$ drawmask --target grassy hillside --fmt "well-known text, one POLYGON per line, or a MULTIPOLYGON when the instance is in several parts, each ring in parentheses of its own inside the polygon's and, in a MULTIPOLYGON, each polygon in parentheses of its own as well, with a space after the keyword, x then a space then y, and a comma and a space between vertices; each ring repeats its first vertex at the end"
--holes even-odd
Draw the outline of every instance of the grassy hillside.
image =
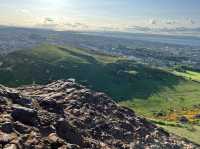
POLYGON ((37 83, 44 84, 50 81, 59 79, 76 78, 77 81, 90 87, 96 90, 103 91, 122 103, 127 106, 132 107, 142 114, 149 115, 151 116, 156 111, 163 109, 167 111, 171 110, 175 107, 180 109, 186 107, 184 106, 191 107, 199 103, 200 91, 200 84, 175 75, 166 71, 153 68, 120 58, 110 56, 92 51, 70 47, 63 47, 44 44, 30 50, 24 50, 9 54, 8 56, 1 58, 1 62, 3 63, 0 68, 0 83, 11 86, 17 86, 27 84, 37 83))
POLYGON ((181 76, 187 79, 192 80, 199 82, 200 82, 200 73, 198 72, 190 71, 188 70, 184 72, 177 71, 173 71, 174 74, 178 76, 181 76))
POLYGON ((156 113, 161 112, 165 115, 175 110, 181 111, 182 109, 191 108, 196 105, 200 104, 199 98, 200 96, 200 83, 185 79, 167 71, 152 68, 123 59, 83 49, 79 49, 71 47, 63 47, 44 44, 33 49, 29 50, 24 50, 9 54, 8 56, 1 58, 3 63, 0 68, 0 83, 11 86, 17 86, 27 84, 37 83, 44 84, 50 81, 59 79, 76 78, 77 81, 90 87, 96 90, 103 91, 110 95, 122 104, 135 109, 140 114, 151 117, 155 115, 156 113))
POLYGON ((158 126, 163 128, 169 132, 174 134, 178 136, 181 136, 192 141, 193 142, 197 144, 199 144, 200 140, 200 135, 199 137, 200 131, 200 126, 198 125, 187 124, 183 124, 175 122, 165 121, 161 120, 157 120, 153 119, 155 120, 149 120, 154 123, 158 126))
POLYGON ((183 80, 178 83, 178 84, 173 86, 172 88, 166 87, 162 89, 159 90, 159 92, 151 94, 146 100, 143 100, 135 98, 131 100, 123 101, 122 100, 121 104, 137 109, 137 110, 140 114, 151 117, 155 115, 160 115, 169 120, 174 120, 178 119, 178 116, 168 117, 166 116, 171 115, 174 113, 180 113, 180 114, 186 111, 194 110, 195 106, 199 113, 200 113, 199 105, 200 103, 200 84, 192 81, 183 80))
MULTIPOLYGON (((110 56, 96 52, 83 49, 79 49, 71 47, 65 47, 49 45, 45 44, 29 50, 23 50, 12 53, 5 57, 1 57, 0 76, 0 84, 11 86, 17 86, 34 83, 41 84, 45 84, 53 80, 62 79, 75 78, 78 82, 98 91, 102 91, 113 97, 117 101, 123 105, 131 108, 141 115, 150 118, 154 118, 166 121, 177 121, 182 116, 186 116, 192 124, 198 125, 200 121, 193 119, 194 115, 200 113, 200 82, 198 84, 199 74, 194 72, 176 73, 149 67, 138 63, 121 58, 110 56), (189 77, 193 79, 188 79, 189 77)), ((164 127, 170 131, 175 127, 164 127)), ((181 135, 181 133, 176 133, 181 135)))

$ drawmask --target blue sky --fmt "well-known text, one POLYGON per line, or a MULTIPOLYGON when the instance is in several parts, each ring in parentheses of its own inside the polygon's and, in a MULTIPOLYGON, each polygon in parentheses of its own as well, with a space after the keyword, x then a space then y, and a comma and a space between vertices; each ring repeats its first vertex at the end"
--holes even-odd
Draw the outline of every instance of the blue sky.
POLYGON ((200 27, 200 0, 1 0, 0 7, 0 24, 7 25, 43 27, 49 28, 64 29, 88 29, 102 29, 125 30, 127 29, 132 30, 160 30, 164 28, 170 29, 183 28, 192 28, 192 29, 200 27))

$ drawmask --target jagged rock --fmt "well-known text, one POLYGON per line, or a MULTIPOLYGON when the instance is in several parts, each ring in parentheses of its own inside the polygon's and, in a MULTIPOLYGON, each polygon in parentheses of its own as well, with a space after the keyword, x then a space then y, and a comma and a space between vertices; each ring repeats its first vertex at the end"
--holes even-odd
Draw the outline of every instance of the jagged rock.
POLYGON ((147 121, 146 119, 138 117, 132 110, 118 105, 109 97, 105 94, 92 91, 83 86, 78 84, 73 80, 59 80, 47 85, 38 85, 22 87, 15 89, 7 88, 3 86, 0 86, 0 148, 14 149, 17 148, 21 149, 25 148, 50 149, 118 149, 154 149, 158 148, 169 149, 180 149, 184 148, 191 149, 200 148, 200 146, 194 144, 186 140, 170 134, 166 132, 162 129, 147 121))
POLYGON ((6 133, 10 133, 13 132, 13 126, 11 122, 6 122, 4 123, 0 126, 0 128, 1 130, 6 133))
POLYGON ((18 122, 14 122, 13 126, 15 130, 19 133, 24 134, 26 134, 30 132, 30 130, 29 126, 27 126, 22 123, 17 121, 18 122))
POLYGON ((5 146, 4 149, 18 149, 17 145, 15 144, 9 144, 5 146))
POLYGON ((19 121, 25 124, 34 125, 36 120, 37 115, 37 111, 33 109, 28 108, 16 105, 15 105, 11 108, 13 108, 13 110, 11 114, 12 117, 17 121, 19 121))
POLYGON ((16 138, 17 138, 17 135, 12 133, 13 134, 9 134, 1 132, 0 133, 0 147, 2 145, 3 146, 10 143, 10 142, 16 138))
POLYGON ((200 114, 197 114, 193 117, 196 119, 200 119, 200 114))
POLYGON ((51 145, 52 148, 57 148, 61 147, 65 145, 64 140, 62 140, 62 139, 58 137, 56 133, 52 133, 48 135, 48 140, 51 145))
POLYGON ((182 115, 179 119, 180 122, 183 123, 188 123, 189 121, 187 117, 183 116, 182 115))
POLYGON ((73 144, 77 144, 79 145, 83 144, 83 139, 82 137, 75 127, 72 126, 72 125, 62 118, 58 120, 56 126, 55 124, 56 130, 56 134, 57 132, 58 136, 64 139, 68 142, 73 144))
POLYGON ((62 103, 60 103, 52 99, 53 100, 47 99, 49 100, 44 99, 46 100, 41 100, 39 103, 40 106, 44 109, 50 112, 61 113, 63 113, 63 108, 62 103))
POLYGON ((32 101, 31 99, 20 97, 22 98, 17 97, 16 98, 12 98, 12 102, 15 104, 18 104, 25 107, 31 107, 32 101))

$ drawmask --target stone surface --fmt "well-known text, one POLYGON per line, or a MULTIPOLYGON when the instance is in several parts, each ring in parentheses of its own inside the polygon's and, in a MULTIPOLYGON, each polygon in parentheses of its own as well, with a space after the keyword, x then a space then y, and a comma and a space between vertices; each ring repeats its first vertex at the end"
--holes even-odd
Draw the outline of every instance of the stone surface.
POLYGON ((185 149, 200 148, 200 147, 188 141, 172 135, 159 128, 143 118, 138 117, 132 110, 118 105, 109 97, 105 94, 92 91, 83 86, 78 84, 73 80, 60 80, 46 85, 41 85, 27 86, 15 89, 0 86, 0 148, 13 149, 35 148, 40 149, 112 149, 161 149, 185 149))
POLYGON ((14 119, 15 121, 19 121, 25 124, 34 125, 36 121, 37 113, 37 111, 33 109, 28 108, 17 105, 13 105, 15 106, 12 106, 13 110, 11 114, 11 115, 14 119))

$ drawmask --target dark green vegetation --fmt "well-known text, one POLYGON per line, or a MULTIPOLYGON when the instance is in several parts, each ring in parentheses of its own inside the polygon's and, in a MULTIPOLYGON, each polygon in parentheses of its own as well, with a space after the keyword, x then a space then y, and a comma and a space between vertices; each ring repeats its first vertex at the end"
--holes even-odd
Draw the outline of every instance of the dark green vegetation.
POLYGON ((46 45, 42 46, 38 47, 31 50, 25 50, 16 52, 9 55, 5 58, 2 58, 3 65, 1 67, 0 76, 1 78, 0 83, 12 86, 34 83, 46 83, 52 80, 56 80, 62 78, 76 78, 78 82, 84 83, 88 85, 92 85, 92 87, 98 90, 104 91, 115 98, 124 100, 125 99, 140 98, 145 99, 155 92, 160 92, 158 91, 164 87, 174 88, 172 87, 177 84, 182 80, 171 74, 158 70, 149 68, 142 65, 139 65, 134 62, 128 61, 114 57, 112 57, 84 50, 77 49, 69 47, 66 48, 46 45))
MULTIPOLYGON (((0 84, 11 86, 17 86, 34 83, 41 84, 45 84, 54 80, 61 79, 75 78, 78 82, 98 91, 102 91, 105 92, 123 105, 134 109, 139 114, 149 118, 153 118, 171 121, 177 121, 179 117, 184 115, 193 121, 192 116, 187 114, 192 110, 195 109, 194 114, 200 113, 200 83, 193 81, 190 79, 186 79, 182 76, 190 77, 194 76, 192 80, 200 78, 197 73, 187 72, 187 75, 174 73, 167 70, 162 70, 139 64, 133 61, 129 61, 123 58, 119 58, 83 49, 79 49, 67 46, 67 47, 48 45, 44 44, 33 49, 18 51, 1 58, 0 75, 0 84)), ((173 126, 169 125, 171 131, 173 126)))

